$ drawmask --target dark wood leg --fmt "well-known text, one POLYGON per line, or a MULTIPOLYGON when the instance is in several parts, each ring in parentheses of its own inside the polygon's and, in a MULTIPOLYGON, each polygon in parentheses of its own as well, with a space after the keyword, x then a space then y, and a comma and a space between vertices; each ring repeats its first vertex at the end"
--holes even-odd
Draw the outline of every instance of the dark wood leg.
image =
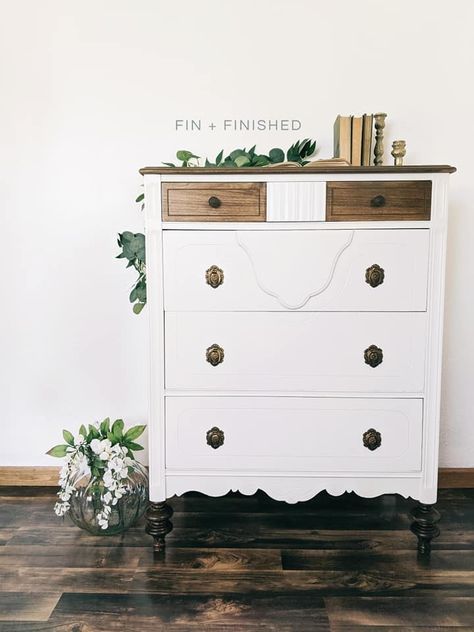
POLYGON ((150 502, 146 514, 146 532, 154 538, 154 551, 157 552, 163 551, 165 547, 165 536, 172 531, 173 526, 170 520, 173 514, 172 508, 165 502, 157 502, 159 503, 150 502))
POLYGON ((414 521, 411 526, 411 531, 418 537, 418 552, 424 555, 428 555, 431 550, 431 540, 439 535, 440 531, 437 524, 440 519, 440 515, 433 505, 419 503, 411 512, 411 516, 414 521))

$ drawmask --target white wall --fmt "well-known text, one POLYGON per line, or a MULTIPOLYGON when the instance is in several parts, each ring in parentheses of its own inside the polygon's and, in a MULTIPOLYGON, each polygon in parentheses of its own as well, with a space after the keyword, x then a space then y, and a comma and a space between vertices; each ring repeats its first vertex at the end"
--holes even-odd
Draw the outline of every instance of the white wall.
POLYGON ((472 81, 474 4, 469 0, 399 0, 391 3, 372 0, 325 2, 298 0, 163 2, 156 0, 83 0, 77 3, 60 0, 2 0, 0 25, 1 129, 0 169, 2 256, 0 459, 2 465, 54 464, 43 452, 60 440, 60 431, 110 415, 132 422, 144 422, 146 411, 145 364, 146 316, 133 316, 127 296, 135 275, 116 259, 115 233, 124 229, 141 230, 141 218, 133 202, 140 185, 139 167, 173 159, 177 148, 194 149, 200 156, 257 142, 262 150, 291 144, 297 137, 316 137, 322 158, 332 155, 332 123, 337 113, 388 112, 387 139, 406 138, 409 163, 453 163, 459 170, 452 180, 442 424, 441 464, 445 466, 474 466, 473 378, 474 343, 471 331, 474 315, 473 107, 472 81), (301 118, 301 133, 270 133, 174 132, 174 119, 281 118, 301 118))

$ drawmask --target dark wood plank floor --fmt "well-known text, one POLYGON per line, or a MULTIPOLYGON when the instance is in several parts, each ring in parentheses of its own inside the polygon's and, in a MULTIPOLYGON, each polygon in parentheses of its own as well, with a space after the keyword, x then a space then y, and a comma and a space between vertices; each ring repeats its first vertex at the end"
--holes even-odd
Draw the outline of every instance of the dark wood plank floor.
POLYGON ((439 632, 456 629, 474 630, 474 490, 441 490, 438 507, 442 514, 442 534, 434 543, 430 560, 417 559, 414 535, 409 532, 408 512, 413 503, 395 496, 368 500, 349 493, 335 499, 323 493, 310 502, 293 505, 275 502, 262 493, 247 498, 235 493, 216 500, 193 493, 173 500, 175 530, 169 535, 166 555, 154 558, 150 540, 141 523, 122 536, 93 537, 53 515, 54 490, 0 488, 0 631, 112 632, 185 631, 245 631, 398 632, 439 632))

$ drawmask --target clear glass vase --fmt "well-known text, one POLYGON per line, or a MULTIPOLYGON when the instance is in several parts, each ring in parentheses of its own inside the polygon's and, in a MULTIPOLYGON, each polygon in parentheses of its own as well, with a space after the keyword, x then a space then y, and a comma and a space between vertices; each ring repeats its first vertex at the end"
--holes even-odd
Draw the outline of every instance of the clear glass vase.
POLYGON ((68 513, 73 523, 79 527, 95 535, 113 535, 123 532, 133 525, 144 513, 148 502, 148 476, 144 467, 138 461, 134 461, 130 467, 132 471, 124 482, 126 492, 111 509, 107 529, 102 528, 98 521, 98 515, 103 511, 103 503, 101 499, 104 492, 103 483, 92 477, 89 470, 80 472, 72 481, 76 490, 70 498, 70 508, 68 513))

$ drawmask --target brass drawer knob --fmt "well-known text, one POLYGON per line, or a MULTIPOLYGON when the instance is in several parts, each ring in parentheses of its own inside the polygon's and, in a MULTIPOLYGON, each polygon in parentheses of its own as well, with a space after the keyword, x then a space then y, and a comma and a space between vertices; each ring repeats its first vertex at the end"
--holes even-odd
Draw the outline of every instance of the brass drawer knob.
POLYGON ((380 285, 384 282, 384 269, 377 264, 374 264, 368 268, 367 267, 365 278, 366 282, 373 288, 374 288, 380 285))
POLYGON ((379 208, 385 205, 386 201, 385 197, 382 195, 376 195, 378 196, 373 197, 370 202, 371 207, 379 208))
POLYGON ((375 345, 371 345, 364 351, 364 355, 365 363, 374 368, 381 364, 383 360, 383 350, 375 345))
POLYGON ((206 436, 206 440, 208 445, 215 449, 216 449, 223 445, 224 441, 224 432, 217 427, 214 427, 207 431, 206 436))
POLYGON ((367 448, 372 451, 380 447, 382 442, 381 437, 381 433, 370 427, 363 435, 363 445, 367 448))
POLYGON ((224 352, 223 348, 216 344, 214 344, 207 348, 206 353, 206 359, 212 366, 216 366, 223 362, 224 358, 224 352))
POLYGON ((221 201, 218 197, 214 196, 212 196, 208 199, 208 203, 210 207, 216 209, 220 207, 221 205, 221 201))
POLYGON ((224 274, 222 269, 215 265, 213 265, 209 268, 208 268, 205 274, 206 282, 209 285, 213 288, 216 288, 223 284, 224 280, 224 274))

